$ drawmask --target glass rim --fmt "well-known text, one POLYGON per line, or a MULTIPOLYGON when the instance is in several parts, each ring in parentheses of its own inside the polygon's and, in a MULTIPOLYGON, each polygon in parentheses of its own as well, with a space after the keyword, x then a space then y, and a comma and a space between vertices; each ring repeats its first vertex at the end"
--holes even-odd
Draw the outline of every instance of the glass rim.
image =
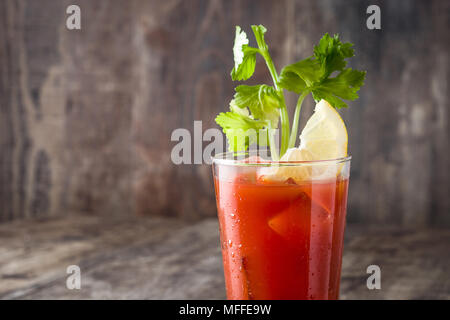
POLYGON ((236 154, 243 156, 242 155, 259 155, 258 151, 254 150, 256 151, 226 152, 220 153, 212 157, 212 164, 226 165, 237 166, 255 166, 259 167, 280 166, 290 166, 313 165, 335 165, 348 162, 352 159, 352 156, 350 155, 343 157, 331 159, 318 160, 284 161, 265 160, 258 162, 243 162, 244 158, 242 159, 234 159, 236 154), (231 155, 230 158, 226 156, 231 155))

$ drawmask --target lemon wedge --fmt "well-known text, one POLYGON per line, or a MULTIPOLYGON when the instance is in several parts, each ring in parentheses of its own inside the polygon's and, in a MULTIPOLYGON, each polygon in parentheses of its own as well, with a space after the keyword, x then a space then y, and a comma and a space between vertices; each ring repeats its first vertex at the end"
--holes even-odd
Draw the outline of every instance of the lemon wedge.
POLYGON ((307 122, 300 135, 300 149, 309 151, 312 157, 312 160, 324 160, 340 158, 347 156, 348 136, 346 127, 343 120, 335 109, 326 101, 322 99, 319 103, 317 103, 313 114, 307 122))
MULTIPOLYGON (((279 161, 284 162, 326 160, 347 157, 348 134, 344 122, 336 110, 326 100, 321 100, 316 106, 313 114, 307 122, 300 136, 300 147, 288 149, 279 161)), ((335 177, 340 173, 342 165, 324 163, 312 164, 307 163, 290 166, 282 163, 279 167, 271 167, 269 171, 259 178, 264 182, 276 181, 281 182, 285 182, 291 179, 298 184, 311 179, 323 179, 335 177)))
MULTIPOLYGON (((312 169, 311 166, 305 165, 294 165, 290 166, 286 164, 282 164, 281 166, 272 168, 272 172, 265 177, 265 181, 270 180, 274 181, 285 182, 289 179, 293 179, 296 184, 300 183, 302 181, 308 180, 312 173, 312 169)), ((309 151, 296 148, 290 148, 286 152, 280 160, 280 161, 285 162, 304 161, 308 161, 313 160, 311 155, 309 151)))

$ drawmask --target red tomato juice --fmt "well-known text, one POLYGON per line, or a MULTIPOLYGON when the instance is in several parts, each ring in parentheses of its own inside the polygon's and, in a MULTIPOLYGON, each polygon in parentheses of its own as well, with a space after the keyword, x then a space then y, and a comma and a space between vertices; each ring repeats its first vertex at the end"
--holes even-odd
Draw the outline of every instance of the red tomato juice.
POLYGON ((325 181, 308 181, 299 185, 289 181, 282 183, 273 182, 269 183, 251 179, 244 175, 238 175, 230 180, 215 178, 215 188, 220 226, 220 231, 227 295, 228 299, 338 299, 346 210, 348 179, 337 179, 325 181))

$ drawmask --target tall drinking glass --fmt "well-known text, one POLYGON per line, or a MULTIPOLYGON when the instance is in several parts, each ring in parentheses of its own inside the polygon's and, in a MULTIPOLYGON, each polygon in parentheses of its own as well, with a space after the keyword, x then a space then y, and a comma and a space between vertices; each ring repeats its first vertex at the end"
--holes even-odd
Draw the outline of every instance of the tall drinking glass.
POLYGON ((244 153, 239 155, 226 153, 216 156, 213 160, 213 170, 227 295, 228 299, 338 299, 342 256, 350 162, 350 157, 330 160, 314 161, 276 162, 268 160, 258 160, 250 153, 244 153), (281 172, 286 179, 266 179, 274 172, 281 172), (290 175, 297 176, 302 173, 303 179, 291 179, 290 175))

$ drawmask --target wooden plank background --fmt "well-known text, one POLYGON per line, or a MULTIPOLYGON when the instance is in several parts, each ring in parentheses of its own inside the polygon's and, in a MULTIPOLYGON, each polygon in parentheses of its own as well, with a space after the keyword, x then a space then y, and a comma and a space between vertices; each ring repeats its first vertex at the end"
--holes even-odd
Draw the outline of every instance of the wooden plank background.
MULTIPOLYGON (((82 30, 70 31, 65 28, 66 7, 74 1, 45 0, 41 1, 4 0, 0 5, 0 221, 32 217, 68 215, 72 212, 109 216, 138 214, 172 216, 193 220, 216 214, 210 166, 206 165, 176 166, 170 162, 170 152, 175 143, 170 141, 171 132, 177 128, 193 129, 193 120, 203 120, 203 130, 215 126, 213 116, 227 108, 234 86, 228 75, 232 65, 232 45, 235 25, 239 24, 249 32, 251 24, 264 24, 269 30, 266 37, 277 68, 311 54, 312 47, 324 32, 340 33, 343 39, 355 43, 357 54, 353 66, 369 71, 360 99, 341 112, 349 128, 352 162, 348 222, 409 226, 450 225, 448 124, 449 36, 449 2, 444 0, 355 1, 269 1, 207 0, 125 1, 75 1, 81 8, 82 30), (372 31, 365 27, 366 9, 369 4, 379 4, 382 12, 382 30, 372 31)), ((256 81, 268 81, 269 77, 262 62, 257 62, 256 81)), ((302 112, 303 123, 313 110, 310 98, 302 112)), ((293 105, 293 97, 288 96, 288 102, 293 105)))
MULTIPOLYGON (((0 299, 154 299, 225 299, 225 288, 217 218, 211 218, 189 223, 175 219, 152 217, 145 219, 128 216, 117 217, 107 220, 99 216, 75 216, 35 221, 16 221, 0 227, 0 299), (81 270, 81 290, 68 290, 66 286, 68 265, 78 265, 81 270)), ((448 276, 450 229, 432 228, 399 230, 395 227, 387 227, 350 225, 346 230, 340 289, 340 299, 433 299, 450 300, 450 280, 448 276), (368 290, 367 285, 367 267, 373 263, 381 267, 381 290, 368 290)))

